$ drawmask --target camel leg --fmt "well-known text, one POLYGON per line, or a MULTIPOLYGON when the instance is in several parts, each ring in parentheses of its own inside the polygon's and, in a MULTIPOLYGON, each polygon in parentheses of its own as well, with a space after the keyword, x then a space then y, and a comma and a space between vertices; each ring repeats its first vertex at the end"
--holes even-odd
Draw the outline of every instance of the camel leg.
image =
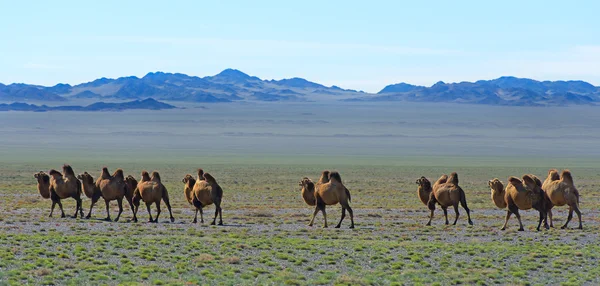
POLYGON ((201 217, 201 223, 203 224, 204 223, 203 216, 203 208, 201 207, 200 206, 199 210, 201 217))
MULTIPOLYGON (((466 197, 464 193, 464 191, 461 196, 460 203, 463 208, 466 212, 468 217, 468 223, 471 225, 473 225, 473 221, 471 219, 470 214, 470 210, 467 205, 466 197)), ((458 216, 458 211, 457 214, 458 216)))
POLYGON ((52 203, 51 209, 51 213, 50 211, 49 217, 52 217, 53 212, 55 208, 56 203, 54 200, 52 203))
POLYGON ((113 221, 118 222, 119 218, 123 211, 122 198, 121 199, 117 199, 118 206, 119 208, 119 212, 117 218, 113 221))
POLYGON ((222 208, 220 207, 220 203, 219 205, 219 224, 217 225, 223 225, 222 216, 222 208))
POLYGON ((431 212, 429 217, 429 221, 427 222, 426 226, 430 226, 431 224, 431 222, 434 216, 435 206, 436 202, 435 198, 432 194, 428 203, 428 208, 429 208, 431 212))
POLYGON ((434 215, 434 209, 432 209, 429 217, 429 221, 427 222, 426 226, 430 226, 434 215))
POLYGON ((336 228, 340 228, 342 222, 346 215, 346 208, 342 206, 342 213, 339 223, 334 227, 336 228))
MULTIPOLYGON (((166 205, 170 215, 170 221, 173 222, 174 222, 174 216, 173 218, 170 202, 168 196, 163 196, 163 199, 166 205)), ((159 203, 160 205, 160 202, 159 203)))
POLYGON ((86 219, 89 219, 91 216, 94 205, 96 204, 100 197, 101 196, 95 195, 92 198, 92 199, 89 212, 87 216, 86 215, 86 219))
POLYGON ((109 201, 105 199, 104 202, 105 200, 105 204, 107 216, 104 220, 107 221, 111 221, 109 210, 109 201))
POLYGON ((570 205, 569 207, 569 211, 568 215, 567 220, 563 226, 560 228, 563 229, 567 228, 568 224, 571 220, 573 216, 573 209, 570 205))
POLYGON ((520 227, 518 230, 519 231, 524 231, 524 229, 518 209, 517 208, 515 212, 514 210, 514 213, 518 220, 520 227))
POLYGON ((354 229, 354 228, 353 211, 351 207, 349 205, 346 207, 350 217, 351 221, 351 226, 348 228, 353 229, 354 229))
POLYGON ((81 207, 81 199, 79 198, 74 198, 76 201, 76 208, 75 212, 73 216, 70 217, 72 218, 77 218, 77 215, 81 207))
POLYGON ((324 223, 323 228, 327 228, 328 227, 327 223, 326 212, 325 208, 325 204, 322 204, 322 211, 321 209, 324 219, 324 223))
POLYGON ((314 220, 317 214, 320 210, 320 207, 317 205, 314 210, 313 215, 308 225, 312 227, 313 225, 314 220))
POLYGON ((160 205, 160 200, 155 203, 157 209, 157 213, 154 221, 156 223, 158 223, 159 216, 161 212, 160 205))
POLYGON ((539 220, 538 225, 536 229, 538 231, 540 231, 540 228, 542 223, 544 219, 544 213, 543 211, 539 211, 539 220))
POLYGON ((507 212, 504 225, 502 226, 501 230, 505 230, 507 226, 507 224, 511 215, 512 214, 510 210, 507 210, 507 212))
POLYGON ((448 225, 449 223, 447 213, 447 207, 442 207, 443 213, 444 211, 445 220, 445 224, 448 225))
POLYGON ((130 206, 132 213, 133 215, 134 210, 134 206, 133 201, 131 197, 126 197, 126 199, 130 206))
POLYGON ((61 218, 65 218, 66 216, 63 209, 62 204, 60 200, 58 200, 57 203, 61 212, 61 218))
POLYGON ((574 206, 573 208, 578 217, 579 223, 578 229, 583 229, 582 224, 582 217, 581 212, 578 207, 579 206, 574 206))
POLYGON ((547 213, 548 218, 550 222, 550 227, 554 228, 553 222, 553 218, 552 209, 549 209, 547 213))
MULTIPOLYGON (((215 225, 216 219, 219 214, 221 214, 222 211, 221 210, 220 203, 215 203, 215 215, 212 223, 211 224, 211 225, 215 225)), ((222 221, 222 217, 221 215, 219 225, 223 225, 222 221)))
POLYGON ((195 208, 195 215, 193 220, 192 223, 197 223, 198 208, 195 208))
POLYGON ((150 203, 146 203, 147 210, 148 212, 149 218, 148 222, 154 222, 154 221, 151 214, 150 203))
POLYGON ((453 224, 454 225, 456 225, 457 222, 460 214, 459 215, 458 203, 457 203, 455 204, 454 205, 455 216, 455 220, 453 224))
POLYGON ((133 210, 133 222, 137 222, 138 221, 137 217, 137 213, 139 208, 139 201, 135 206, 135 208, 133 210))

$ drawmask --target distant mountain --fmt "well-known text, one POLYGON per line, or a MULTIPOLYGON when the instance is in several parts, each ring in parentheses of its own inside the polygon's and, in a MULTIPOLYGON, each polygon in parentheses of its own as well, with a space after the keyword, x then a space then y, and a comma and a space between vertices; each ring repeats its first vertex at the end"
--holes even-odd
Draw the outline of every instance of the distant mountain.
POLYGON ((235 69, 227 69, 214 76, 199 77, 178 73, 151 72, 140 78, 132 76, 113 79, 101 78, 93 81, 72 86, 68 84, 60 84, 50 87, 22 84, 0 85, 0 101, 8 102, 51 101, 59 102, 74 99, 87 99, 107 101, 127 101, 146 98, 169 101, 224 103, 238 101, 267 101, 290 102, 334 100, 355 101, 383 101, 444 102, 497 105, 534 106, 591 105, 600 104, 600 88, 583 81, 541 81, 506 76, 491 80, 481 80, 474 82, 444 83, 440 81, 430 87, 420 86, 404 83, 389 85, 376 94, 372 94, 333 86, 329 87, 297 77, 278 80, 264 80, 235 69))
POLYGON ((502 77, 494 80, 482 80, 475 82, 445 83, 440 81, 430 87, 415 86, 403 83, 387 86, 374 96, 364 96, 345 100, 349 101, 404 101, 427 102, 448 102, 478 104, 524 106, 558 106, 575 104, 600 105, 600 88, 583 81, 538 81, 530 79, 511 77, 502 77))
POLYGON ((119 111, 135 109, 155 110, 172 109, 177 107, 149 98, 142 100, 138 100, 120 103, 113 103, 97 102, 87 106, 55 106, 51 107, 46 105, 37 105, 17 102, 10 104, 0 104, 0 111, 32 111, 36 112, 57 111, 119 111))

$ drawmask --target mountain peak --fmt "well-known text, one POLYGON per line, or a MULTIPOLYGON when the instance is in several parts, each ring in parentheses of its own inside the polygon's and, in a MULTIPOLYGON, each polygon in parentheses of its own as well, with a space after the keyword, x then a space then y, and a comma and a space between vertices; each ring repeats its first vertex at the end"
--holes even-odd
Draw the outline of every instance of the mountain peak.
POLYGON ((252 78, 249 75, 236 69, 233 69, 229 68, 224 70, 215 76, 216 77, 236 78, 240 78, 239 79, 243 78, 247 79, 248 78, 252 78))

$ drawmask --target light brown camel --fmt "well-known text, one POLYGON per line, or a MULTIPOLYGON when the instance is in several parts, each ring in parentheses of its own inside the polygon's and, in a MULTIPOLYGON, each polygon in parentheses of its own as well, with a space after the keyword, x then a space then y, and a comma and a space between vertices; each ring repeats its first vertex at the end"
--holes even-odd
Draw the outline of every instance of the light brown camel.
POLYGON ((334 205, 338 203, 342 206, 342 214, 339 222, 335 228, 340 228, 342 222, 345 217, 347 209, 350 216, 351 222, 350 228, 354 228, 353 211, 349 204, 351 201, 351 196, 349 190, 343 185, 341 177, 339 173, 334 171, 335 172, 324 171, 319 181, 316 186, 315 193, 316 203, 316 207, 309 225, 311 227, 318 212, 321 211, 324 217, 324 223, 323 227, 326 228, 327 226, 326 209, 325 211, 326 205, 334 205), (326 183, 320 183, 326 181, 326 183))
POLYGON ((133 203, 135 207, 133 221, 137 223, 137 214, 140 204, 140 200, 145 202, 149 216, 149 222, 157 223, 161 212, 160 205, 161 199, 165 202, 170 214, 170 221, 174 222, 167 189, 161 182, 159 173, 155 171, 152 173, 152 177, 150 177, 147 171, 142 171, 142 177, 135 190, 134 189, 133 203), (157 212, 155 219, 152 218, 150 206, 153 202, 156 206, 157 212))
POLYGON ((417 180, 417 184, 419 184, 419 188, 423 188, 425 192, 430 192, 430 196, 427 205, 431 212, 428 223, 425 225, 430 225, 433 218, 436 203, 439 204, 444 212, 446 226, 449 224, 447 210, 448 206, 453 206, 455 211, 456 216, 453 225, 456 224, 460 214, 458 208, 459 203, 464 208, 467 213, 469 225, 474 225, 470 217, 470 210, 467 205, 466 196, 464 192, 460 186, 458 186, 458 174, 454 172, 448 177, 445 175, 441 176, 432 188, 429 181, 425 177, 421 177, 421 179, 417 180))
MULTIPOLYGON (((127 192, 127 186, 122 169, 117 169, 111 176, 108 171, 107 167, 103 167, 102 172, 100 177, 96 183, 100 191, 105 202, 107 217, 103 220, 111 221, 109 207, 110 201, 117 200, 119 211, 117 217, 114 221, 117 222, 119 219, 123 211, 122 201, 124 197, 127 192)), ((92 200, 92 207, 94 203, 92 200)), ((90 216, 91 214, 91 208, 90 210, 90 216)))
POLYGON ((534 209, 539 211, 539 219, 537 229, 539 231, 543 220, 544 224, 544 228, 548 229, 547 216, 546 214, 548 209, 549 203, 544 192, 540 187, 541 182, 535 180, 535 176, 529 175, 523 175, 521 180, 515 177, 511 177, 508 179, 508 183, 505 189, 505 199, 507 206, 507 213, 504 224, 500 230, 505 230, 511 214, 515 214, 519 222, 520 227, 519 232, 524 230, 520 215, 518 210, 523 210, 534 209))
POLYGON ((507 208, 507 204, 505 198, 505 191, 503 183, 497 178, 495 178, 487 182, 491 190, 491 198, 494 203, 497 207, 501 209, 505 209, 507 208))
POLYGON ((548 209, 548 215, 551 221, 552 219, 552 214, 551 209, 555 206, 560 206, 569 205, 569 212, 567 220, 561 229, 566 229, 573 216, 573 211, 577 214, 579 222, 578 229, 583 229, 582 225, 581 212, 579 206, 579 202, 580 194, 576 187, 575 187, 571 172, 568 170, 563 170, 560 175, 559 180, 555 180, 549 177, 554 176, 552 170, 548 173, 548 177, 545 182, 547 182, 545 192, 551 202, 551 204, 548 209))
POLYGON ((417 190, 417 194, 422 203, 427 206, 430 198, 431 192, 436 189, 441 185, 447 182, 448 176, 444 174, 434 183, 433 187, 432 187, 430 182, 426 178, 422 176, 421 178, 416 181, 416 183, 418 186, 417 190))
POLYGON ((94 204, 103 196, 97 184, 89 173, 85 172, 76 177, 82 182, 83 192, 86 196, 91 199, 90 209, 86 218, 87 219, 91 218, 91 214, 94 204))
POLYGON ((34 178, 36 178, 37 182, 37 187, 38 191, 43 198, 45 199, 49 199, 50 197, 50 178, 45 172, 41 171, 39 172, 34 174, 34 178))
POLYGON ((50 196, 52 203, 50 218, 57 203, 61 211, 61 217, 65 217, 61 201, 61 199, 72 198, 76 200, 77 204, 75 214, 71 217, 76 219, 78 210, 83 218, 82 202, 81 198, 82 190, 81 182, 75 177, 75 174, 71 166, 64 164, 63 169, 64 176, 59 172, 51 169, 49 173, 50 177, 50 196))
POLYGON ((201 223, 203 223, 203 208, 211 204, 215 204, 215 215, 211 224, 211 225, 215 225, 217 216, 219 216, 219 221, 218 225, 223 225, 222 218, 222 211, 221 204, 223 195, 223 191, 213 176, 208 173, 204 173, 200 168, 198 172, 198 177, 193 188, 193 196, 192 203, 196 208, 195 216, 194 218, 193 223, 197 223, 197 215, 200 211, 201 219, 201 223))
POLYGON ((307 177, 305 177, 299 182, 299 186, 301 186, 302 187, 301 192, 302 197, 306 204, 310 206, 316 206, 315 188, 315 184, 307 177))
MULTIPOLYGON (((560 180, 559 170, 555 169, 550 169, 547 176, 542 185, 542 190, 546 191, 552 181, 556 181, 560 180)), ((550 227, 554 228, 553 221, 552 207, 551 205, 547 215, 549 220, 550 227)))
POLYGON ((182 180, 183 185, 184 183, 184 195, 186 199, 190 205, 193 205, 193 189, 196 182, 196 180, 192 175, 188 174, 186 174, 186 175, 182 180))

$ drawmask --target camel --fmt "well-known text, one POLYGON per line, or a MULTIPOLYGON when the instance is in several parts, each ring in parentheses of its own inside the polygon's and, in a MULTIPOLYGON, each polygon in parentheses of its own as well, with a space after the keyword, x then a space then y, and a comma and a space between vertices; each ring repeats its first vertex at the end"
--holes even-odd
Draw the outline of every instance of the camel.
MULTIPOLYGON (((536 209, 540 213, 537 229, 539 231, 543 220, 544 224, 544 228, 549 229, 547 219, 548 201, 544 192, 541 188, 541 181, 535 179, 536 177, 532 175, 523 175, 521 180, 515 177, 510 177, 508 180, 508 184, 504 190, 505 194, 505 199, 507 207, 507 213, 504 224, 500 230, 505 230, 511 214, 515 214, 519 222, 520 227, 519 232, 524 230, 519 211, 520 210, 536 209)), ((496 187, 501 189, 502 183, 498 180, 496 181, 500 183, 496 187)))
POLYGON ((136 188, 135 188, 132 201, 135 208, 133 214, 133 222, 138 222, 137 215, 140 203, 140 200, 145 202, 149 216, 149 222, 157 223, 161 212, 160 205, 161 198, 165 202, 170 214, 170 221, 174 223, 174 219, 172 212, 166 187, 161 182, 159 173, 155 171, 152 173, 152 177, 150 177, 147 171, 142 171, 141 175, 142 177, 136 188), (152 218, 150 207, 151 203, 155 203, 157 209, 157 213, 155 219, 152 218))
MULTIPOLYGON (((101 195, 105 202, 107 217, 103 220, 107 221, 111 221, 110 215, 109 208, 110 201, 117 200, 119 211, 117 217, 114 221, 117 222, 119 219, 123 211, 122 201, 125 196, 128 188, 125 182, 124 174, 122 169, 117 169, 111 176, 108 171, 107 167, 103 167, 101 175, 96 184, 100 191, 101 195)), ((90 216, 92 211, 90 207, 90 216)), ((93 200, 92 207, 93 207, 94 202, 93 200)))
POLYGON ((487 182, 491 190, 491 196, 492 200, 497 207, 501 209, 506 209, 507 205, 505 198, 505 191, 503 183, 497 178, 495 178, 487 182))
POLYGON ((349 204, 351 201, 351 196, 349 190, 343 185, 341 177, 338 172, 323 171, 321 178, 317 184, 315 191, 316 207, 309 225, 311 227, 318 212, 321 211, 324 217, 324 223, 323 227, 327 228, 326 210, 325 209, 326 205, 334 205, 339 203, 342 207, 342 214, 339 222, 334 228, 340 228, 342 222, 346 215, 346 209, 350 215, 351 223, 350 229, 354 228, 353 211, 349 204))
POLYGON ((133 203, 133 197, 134 191, 136 188, 138 184, 138 182, 133 176, 129 175, 125 178, 125 182, 127 187, 125 195, 125 198, 128 202, 132 211, 133 211, 135 207, 133 203))
POLYGON ((433 188, 430 182, 424 177, 423 176, 419 179, 417 179, 416 183, 418 186, 417 190, 417 194, 422 203, 427 206, 430 198, 431 192, 436 189, 442 184, 446 183, 448 176, 446 175, 442 175, 434 184, 433 188))
POLYGON ((75 177, 75 174, 71 166, 66 164, 62 166, 64 175, 54 169, 49 171, 50 179, 50 197, 52 200, 51 212, 49 216, 51 218, 56 204, 58 204, 61 211, 61 217, 65 217, 61 201, 61 199, 72 198, 76 200, 77 204, 75 214, 71 217, 76 219, 78 210, 83 218, 83 213, 81 196, 82 190, 81 182, 75 177))
POLYGON ((455 211, 456 216, 453 225, 456 225, 458 219, 460 214, 458 208, 459 203, 464 208, 467 213, 469 225, 474 225, 470 217, 470 210, 467 205, 466 196, 464 192, 460 186, 458 186, 458 175, 454 171, 449 177, 445 175, 441 176, 432 187, 430 182, 425 177, 421 177, 417 182, 419 189, 423 189, 423 193, 429 192, 430 196, 427 205, 431 212, 427 226, 431 225, 434 213, 436 203, 440 205, 444 213, 446 226, 449 224, 447 210, 448 206, 453 206, 455 211))
POLYGON ((305 177, 299 182, 299 186, 301 186, 302 187, 301 192, 302 197, 306 204, 310 206, 316 206, 315 188, 315 184, 307 177, 305 177))
POLYGON ((198 177, 193 187, 193 194, 192 203, 196 208, 195 215, 193 223, 197 223, 197 215, 200 211, 201 219, 201 223, 203 223, 203 207, 213 204, 215 204, 215 215, 211 224, 211 225, 215 225, 217 216, 219 216, 219 221, 218 225, 223 225, 222 218, 222 211, 221 204, 223 195, 223 191, 213 176, 208 173, 204 173, 202 169, 198 169, 198 177))
MULTIPOLYGON (((542 190, 546 191, 552 181, 556 181, 560 180, 559 171, 556 169, 550 169, 548 172, 547 178, 545 180, 542 185, 542 190)), ((551 207, 547 214, 549 219, 550 227, 554 228, 553 221, 553 217, 551 207)))
MULTIPOLYGON (((186 199, 190 205, 193 205, 193 196, 194 194, 193 189, 195 184, 197 180, 191 175, 190 174, 186 174, 186 176, 181 180, 184 184, 184 194, 186 198, 186 199)), ((203 174, 204 174, 203 169, 198 169, 198 180, 205 180, 203 174)))
POLYGON ((543 189, 547 195, 551 203, 548 209, 548 215, 552 225, 552 214, 551 209, 555 206, 560 206, 569 205, 569 212, 567 220, 561 229, 566 229, 573 216, 573 211, 577 214, 579 222, 578 229, 583 229, 582 225, 581 214, 579 207, 579 192, 574 185, 574 183, 571 172, 568 170, 563 170, 560 175, 558 180, 555 180, 556 176, 556 170, 550 170, 547 178, 544 183, 545 189, 543 189))
POLYGON ((85 172, 76 177, 82 182, 83 192, 86 196, 91 199, 90 209, 85 219, 90 219, 93 207, 102 195, 100 190, 93 177, 89 173, 85 172))
POLYGON ((39 172, 34 174, 34 178, 38 179, 37 180, 37 188, 41 196, 45 199, 49 199, 50 197, 50 178, 45 172, 41 171, 39 172))

